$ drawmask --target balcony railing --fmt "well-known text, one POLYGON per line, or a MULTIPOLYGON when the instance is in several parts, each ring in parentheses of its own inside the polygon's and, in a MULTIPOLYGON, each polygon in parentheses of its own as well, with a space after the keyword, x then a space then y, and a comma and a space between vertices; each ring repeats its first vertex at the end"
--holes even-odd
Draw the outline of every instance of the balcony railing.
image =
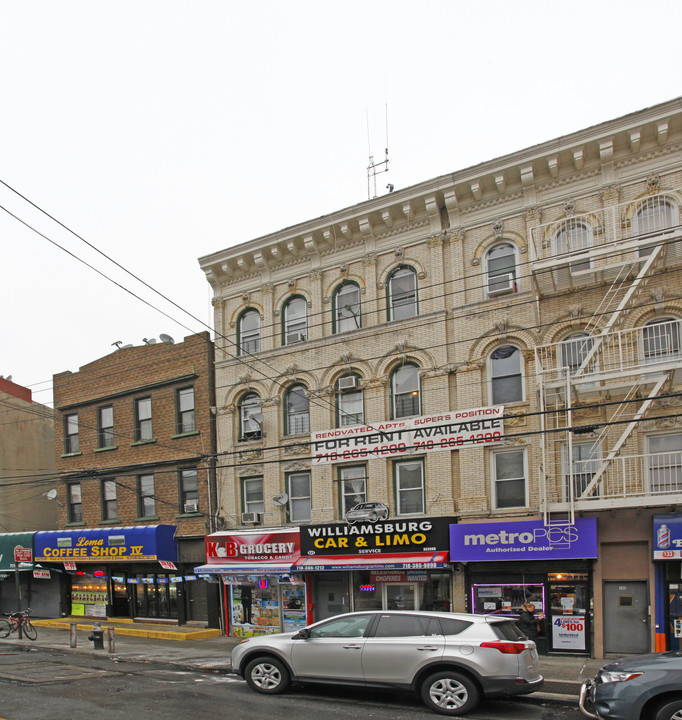
MULTIPOLYGON (((609 502, 640 498, 658 499, 662 503, 671 495, 682 495, 682 451, 625 456, 619 456, 611 460, 588 496, 578 495, 581 488, 589 488, 591 479, 596 473, 595 466, 600 464, 600 460, 573 461, 573 472, 576 506, 580 507, 582 503, 594 504, 604 501, 609 502)), ((565 476, 563 492, 566 494, 569 478, 565 476)))
POLYGON ((539 290, 542 294, 586 286, 594 283, 621 281, 645 262, 655 246, 664 243, 666 261, 668 265, 682 262, 682 230, 678 205, 670 195, 658 194, 642 200, 595 210, 589 213, 574 214, 545 223, 531 229, 529 255, 532 270, 539 290))
POLYGON ((603 335, 587 335, 583 337, 573 337, 562 341, 535 347, 536 371, 544 387, 565 384, 568 374, 578 390, 596 388, 598 382, 639 373, 645 376, 649 373, 654 374, 682 367, 682 355, 680 343, 681 325, 680 320, 669 320, 640 327, 610 332, 603 335))

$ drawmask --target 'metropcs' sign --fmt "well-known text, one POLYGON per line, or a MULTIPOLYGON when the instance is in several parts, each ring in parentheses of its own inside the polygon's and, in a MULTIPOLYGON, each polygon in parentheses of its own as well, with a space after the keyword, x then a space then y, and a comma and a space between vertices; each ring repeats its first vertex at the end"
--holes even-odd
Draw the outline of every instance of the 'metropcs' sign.
POLYGON ((450 525, 450 557, 452 562, 517 560, 535 560, 593 558, 597 558, 597 518, 576 518, 573 524, 556 524, 546 525, 541 521, 499 522, 468 524, 450 525))
POLYGON ((461 449, 501 442, 503 435, 503 406, 446 412, 428 416, 359 426, 339 428, 312 433, 311 440, 313 463, 317 465, 355 460, 363 460, 381 457, 394 457, 416 452, 421 453, 446 450, 461 449))

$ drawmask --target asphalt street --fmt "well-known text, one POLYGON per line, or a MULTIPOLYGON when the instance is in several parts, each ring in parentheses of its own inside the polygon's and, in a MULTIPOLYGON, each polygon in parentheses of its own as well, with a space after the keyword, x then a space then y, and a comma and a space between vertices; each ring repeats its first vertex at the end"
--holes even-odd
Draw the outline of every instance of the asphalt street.
MULTIPOLYGON (((207 672, 179 669, 173 665, 159 662, 132 662, 109 656, 84 656, 53 649, 34 647, 16 648, 0 647, 0 719, 7 720, 128 720, 132 717, 213 720, 226 717, 232 720, 269 720, 274 717, 323 717, 327 720, 343 720, 361 717, 376 720, 418 720, 438 717, 423 706, 414 695, 359 689, 296 687, 284 695, 266 696, 252 692, 245 682, 223 669, 207 672)), ((582 716, 575 705, 526 699, 487 701, 467 717, 476 720, 576 720, 582 716)))

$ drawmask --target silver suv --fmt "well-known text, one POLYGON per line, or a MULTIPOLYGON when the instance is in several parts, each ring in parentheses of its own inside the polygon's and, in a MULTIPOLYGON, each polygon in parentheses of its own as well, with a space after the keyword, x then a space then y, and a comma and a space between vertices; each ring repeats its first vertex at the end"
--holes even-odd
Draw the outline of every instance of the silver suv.
POLYGON ((472 711, 483 697, 489 697, 532 693, 542 686, 535 643, 527 639, 511 619, 492 616, 436 612, 402 611, 370 611, 344 614, 318 622, 297 632, 262 636, 246 639, 233 649, 231 659, 232 669, 244 678, 252 689, 260 693, 275 694, 284 692, 292 682, 337 684, 405 689, 418 693, 427 707, 438 713, 455 716, 472 711))

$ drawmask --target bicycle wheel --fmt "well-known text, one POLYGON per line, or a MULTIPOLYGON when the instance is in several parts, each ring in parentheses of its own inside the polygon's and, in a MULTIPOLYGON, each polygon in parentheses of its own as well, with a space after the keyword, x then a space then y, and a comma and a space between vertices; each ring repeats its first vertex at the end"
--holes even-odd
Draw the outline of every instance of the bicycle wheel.
POLYGON ((27 619, 23 625, 23 631, 27 638, 31 640, 36 640, 37 636, 37 631, 35 627, 31 622, 27 619))
POLYGON ((5 620, 0 620, 0 638, 8 637, 11 631, 11 626, 9 622, 5 620))

